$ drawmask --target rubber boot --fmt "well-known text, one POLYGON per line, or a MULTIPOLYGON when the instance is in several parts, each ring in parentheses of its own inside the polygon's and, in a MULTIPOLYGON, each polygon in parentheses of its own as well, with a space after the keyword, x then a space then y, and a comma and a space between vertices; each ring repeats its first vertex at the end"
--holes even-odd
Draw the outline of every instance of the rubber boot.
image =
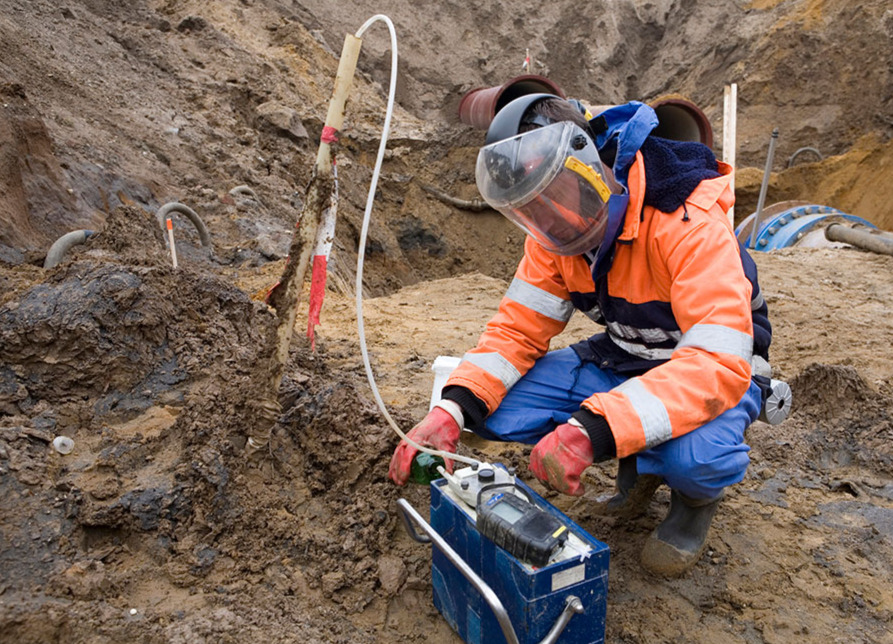
POLYGON ((669 577, 676 577, 687 571, 697 563, 706 548, 709 529, 723 493, 712 499, 695 500, 687 497, 676 490, 672 490, 670 507, 666 517, 651 534, 646 543, 641 554, 641 563, 645 568, 653 573, 669 577))
POLYGON ((639 475, 637 469, 637 457, 634 455, 619 459, 615 487, 615 494, 609 497, 602 497, 597 500, 597 510, 602 513, 617 516, 622 519, 632 519, 644 514, 653 495, 662 482, 661 478, 655 475, 639 475))

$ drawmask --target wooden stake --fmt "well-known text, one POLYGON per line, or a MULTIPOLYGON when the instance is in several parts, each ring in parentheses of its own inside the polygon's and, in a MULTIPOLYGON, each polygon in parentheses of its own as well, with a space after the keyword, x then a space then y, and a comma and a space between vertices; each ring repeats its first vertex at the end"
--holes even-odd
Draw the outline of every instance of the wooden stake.
POLYGON ((173 229, 172 218, 166 218, 166 226, 168 234, 169 243, 172 260, 173 267, 175 270, 178 268, 178 264, 176 251, 174 237, 173 229))
MULTIPOLYGON (((737 117, 737 84, 733 83, 724 88, 723 118, 724 122, 723 129, 723 161, 734 168, 736 161, 736 139, 737 117)), ((734 205, 728 212, 730 224, 734 227, 734 205)), ((734 174, 731 186, 734 194, 734 174)))
POLYGON ((278 419, 279 409, 278 396, 295 324, 299 298, 321 220, 331 201, 334 185, 331 148, 343 126, 345 105, 350 91, 362 40, 348 33, 345 38, 314 169, 289 251, 289 258, 279 282, 278 292, 270 302, 277 312, 276 346, 272 348, 270 365, 265 377, 269 378, 269 397, 257 403, 257 424, 250 429, 246 450, 249 456, 267 447, 272 429, 278 419))

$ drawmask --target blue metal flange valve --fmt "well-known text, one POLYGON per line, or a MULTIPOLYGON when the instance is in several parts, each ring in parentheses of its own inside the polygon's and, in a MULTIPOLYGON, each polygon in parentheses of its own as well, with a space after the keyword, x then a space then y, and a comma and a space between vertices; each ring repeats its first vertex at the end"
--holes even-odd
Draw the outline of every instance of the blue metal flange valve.
POLYGON ((737 237, 746 247, 762 251, 766 251, 795 246, 827 245, 823 235, 824 228, 833 223, 855 223, 874 229, 875 225, 857 216, 848 214, 829 206, 809 204, 796 206, 768 215, 757 227, 755 243, 752 243, 754 213, 741 222, 735 231, 737 237))

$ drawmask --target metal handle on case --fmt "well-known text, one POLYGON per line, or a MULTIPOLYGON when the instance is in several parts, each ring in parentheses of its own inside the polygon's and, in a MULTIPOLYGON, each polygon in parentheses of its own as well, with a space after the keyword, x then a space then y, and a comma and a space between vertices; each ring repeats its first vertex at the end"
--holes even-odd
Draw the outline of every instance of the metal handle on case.
MULTIPOLYGON (((501 628, 507 644, 520 644, 508 614, 503 604, 486 582, 474 572, 471 568, 405 499, 397 499, 397 505, 406 530, 413 539, 421 543, 433 543, 447 558, 455 566, 480 594, 493 612, 501 628), (419 534, 415 525, 421 528, 424 534, 419 534)), ((548 633, 539 644, 554 644, 574 614, 582 614, 584 610, 582 601, 574 595, 569 595, 566 599, 565 608, 548 633)))

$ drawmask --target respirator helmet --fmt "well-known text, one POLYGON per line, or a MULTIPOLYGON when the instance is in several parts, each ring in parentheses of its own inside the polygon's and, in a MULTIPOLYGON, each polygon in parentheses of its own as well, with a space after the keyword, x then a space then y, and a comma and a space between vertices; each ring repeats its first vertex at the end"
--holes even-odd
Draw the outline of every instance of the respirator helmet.
MULTIPOLYGON (((612 173, 602 165, 594 141, 582 124, 571 120, 557 120, 544 115, 549 110, 537 110, 537 105, 545 100, 565 101, 550 94, 531 94, 515 99, 496 114, 488 130, 485 145, 479 152, 476 168, 476 185, 487 203, 521 228, 547 250, 560 255, 577 255, 591 250, 602 243, 608 219, 608 201, 611 195, 621 193, 622 189, 614 180, 612 173)), ((578 110, 569 103, 568 109, 578 110)))

